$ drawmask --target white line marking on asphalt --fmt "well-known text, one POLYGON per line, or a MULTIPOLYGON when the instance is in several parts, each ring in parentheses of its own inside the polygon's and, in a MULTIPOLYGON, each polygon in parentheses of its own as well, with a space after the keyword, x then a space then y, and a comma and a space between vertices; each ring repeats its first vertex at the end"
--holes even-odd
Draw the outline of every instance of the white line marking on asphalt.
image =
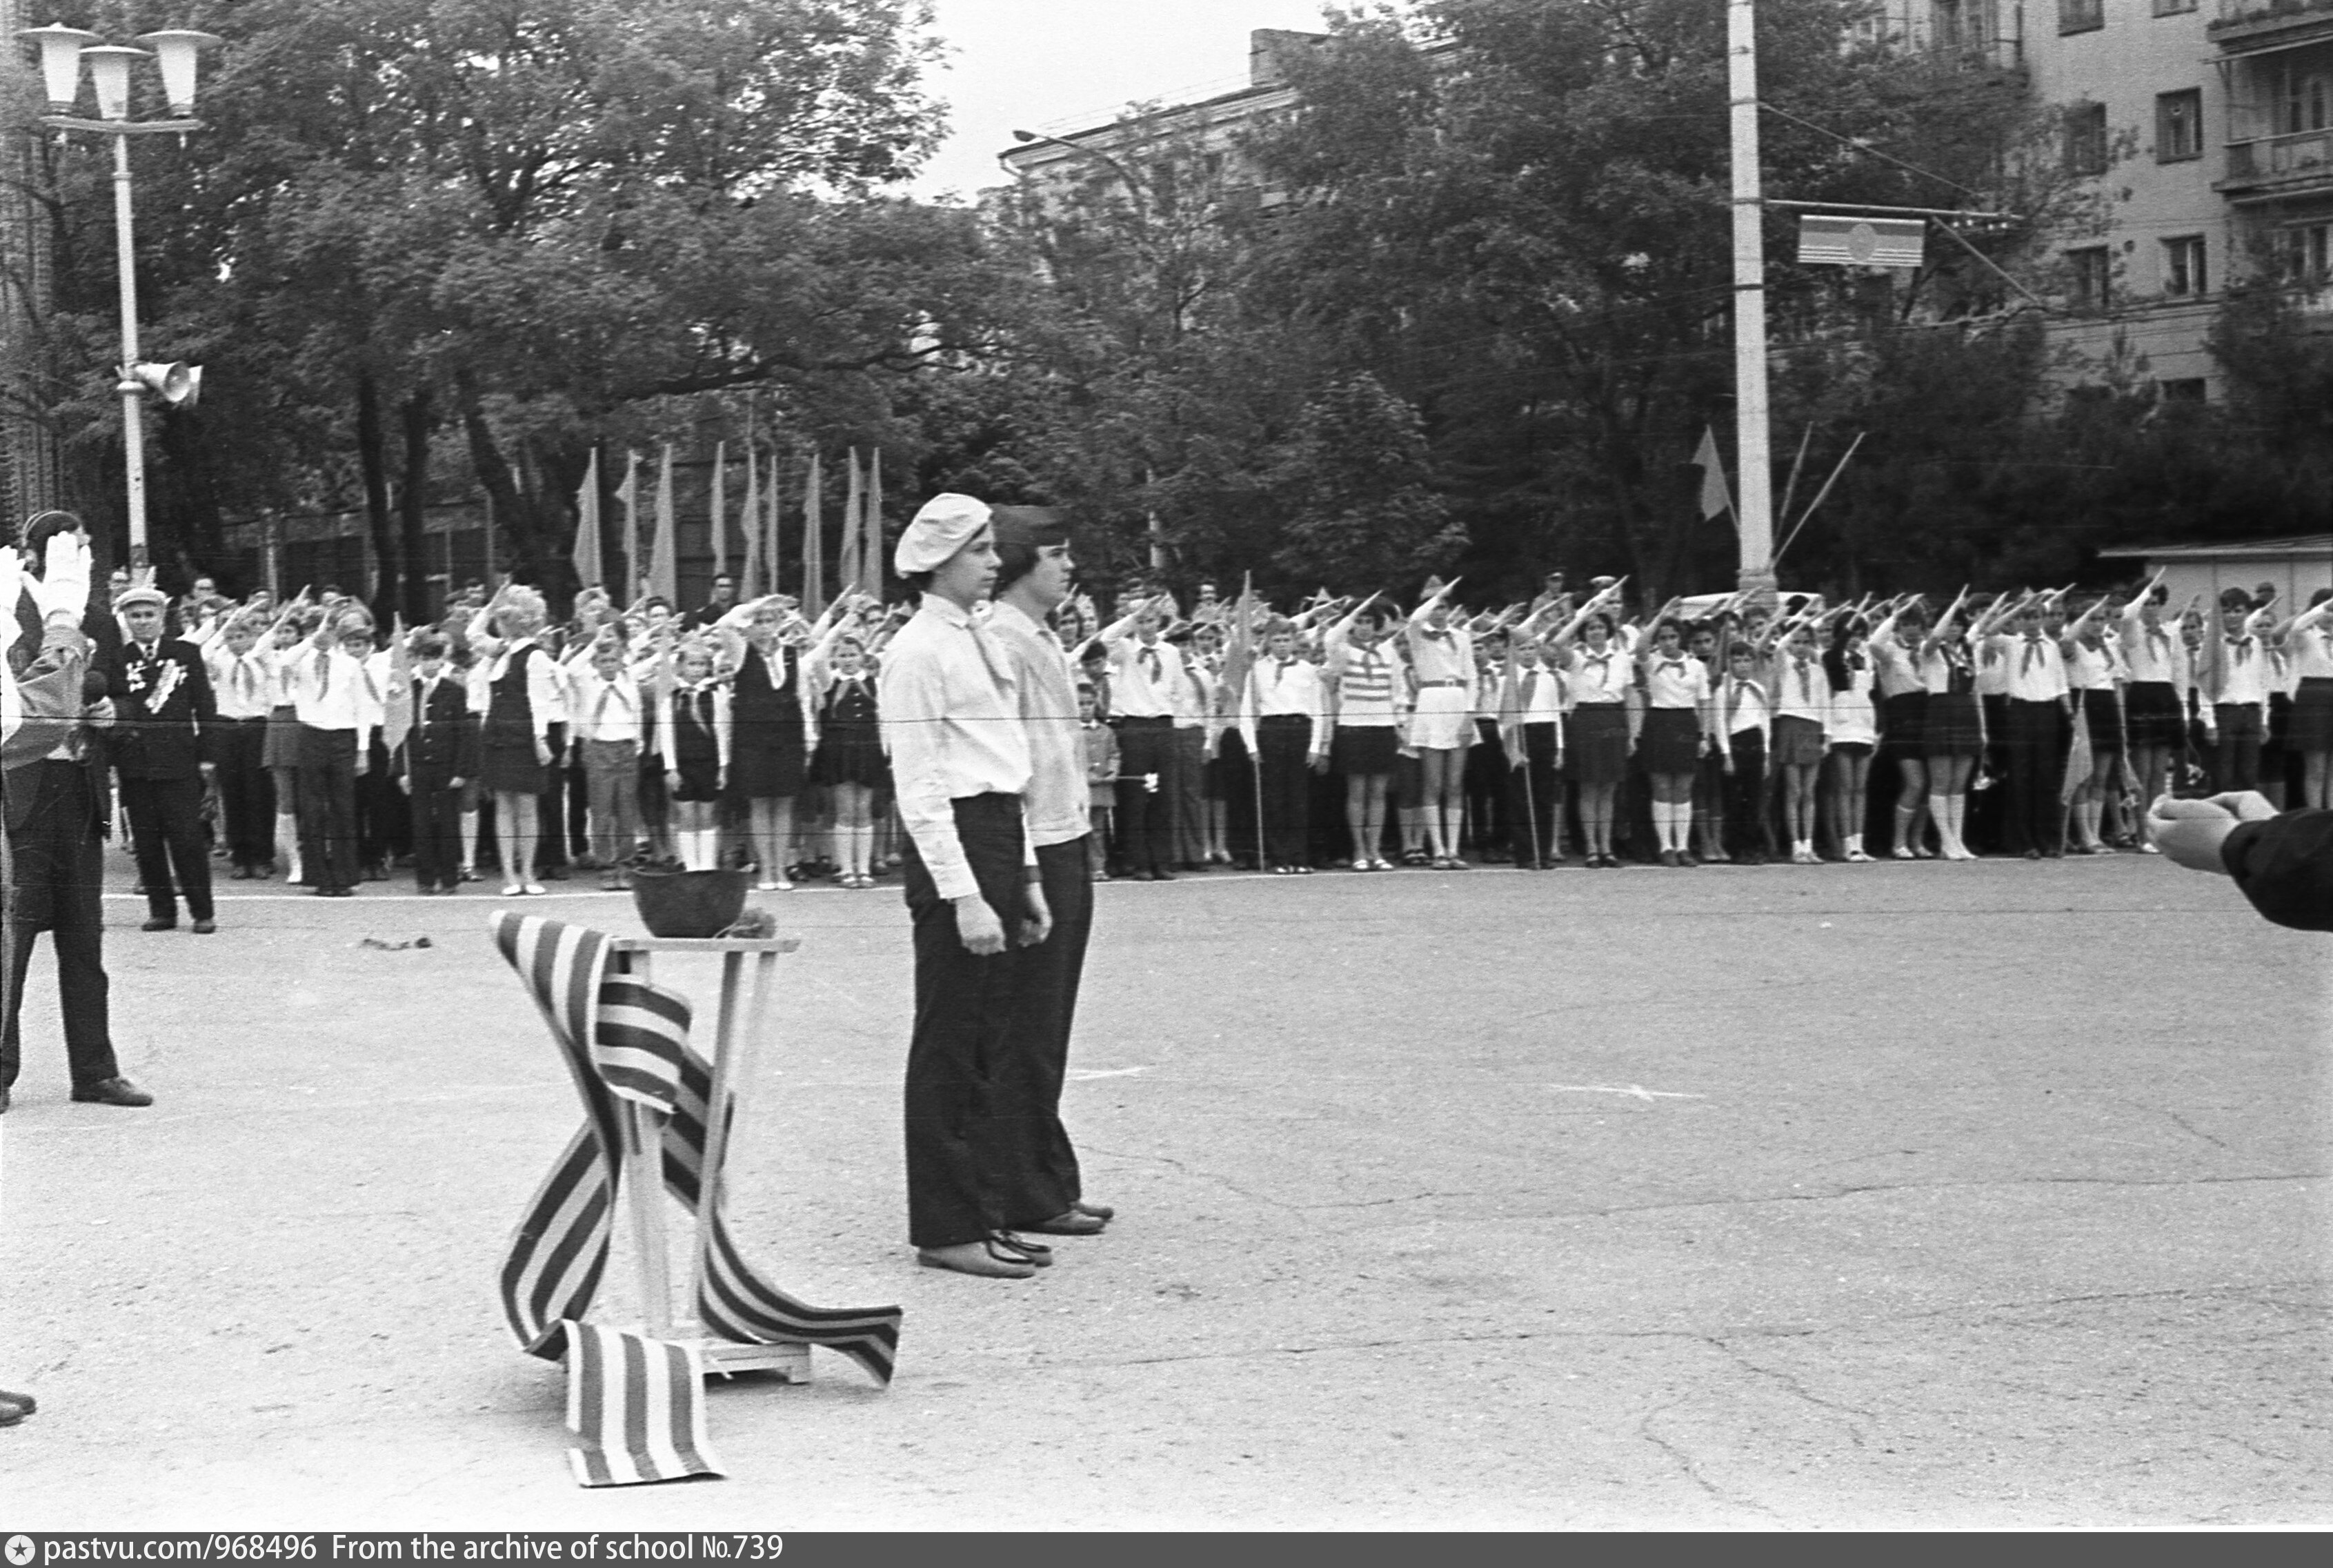
POLYGON ((1651 1091, 1637 1083, 1621 1086, 1554 1084, 1547 1086, 1557 1092, 1589 1092, 1625 1095, 1649 1102, 1660 1098, 1699 1099, 1706 1096, 1676 1092, 1651 1091))
POLYGON ((1147 1065, 1118 1070, 1071 1070, 1066 1074, 1070 1080, 1084 1081, 1128 1076, 1142 1073, 1150 1070, 1147 1065))

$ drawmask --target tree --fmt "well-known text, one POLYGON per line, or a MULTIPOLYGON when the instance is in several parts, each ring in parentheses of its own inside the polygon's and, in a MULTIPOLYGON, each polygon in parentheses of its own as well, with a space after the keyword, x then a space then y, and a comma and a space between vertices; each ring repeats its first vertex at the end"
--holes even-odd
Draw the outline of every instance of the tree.
MULTIPOLYGON (((645 412, 687 421, 686 398, 751 387, 802 402, 849 401, 851 383, 908 375, 980 339, 989 274, 971 215, 915 207, 878 194, 929 150, 938 120, 917 80, 935 46, 917 0, 219 0, 172 23, 208 26, 229 43, 203 111, 212 127, 141 187, 141 259, 154 339, 210 362, 207 441, 165 450, 211 467, 241 504, 325 504, 361 493, 386 563, 418 515, 441 426, 491 497, 519 567, 554 580, 571 527, 571 498, 596 438, 638 438, 645 412), (402 530, 392 527, 392 474, 403 468, 402 530)), ((95 168, 76 158, 59 168, 55 211, 69 241, 103 218, 95 168)), ((101 337, 93 297, 65 305, 101 337)))

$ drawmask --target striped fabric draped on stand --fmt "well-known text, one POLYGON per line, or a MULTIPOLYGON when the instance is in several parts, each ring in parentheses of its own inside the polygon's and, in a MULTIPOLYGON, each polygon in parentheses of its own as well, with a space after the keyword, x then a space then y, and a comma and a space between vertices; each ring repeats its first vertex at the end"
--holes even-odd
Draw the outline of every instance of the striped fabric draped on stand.
MULTIPOLYGON (((506 1321, 528 1353, 569 1364, 569 1424, 581 1440, 569 1454, 579 1481, 586 1486, 634 1484, 723 1473, 706 1440, 703 1404, 704 1362, 695 1344, 658 1340, 584 1322, 607 1265, 625 1145, 620 1098, 650 1106, 661 1113, 661 1164, 666 1192, 694 1211, 703 1181, 712 1069, 686 1043, 690 1012, 686 998, 628 973, 603 932, 499 910, 491 918, 494 940, 542 1012, 585 1105, 586 1120, 529 1204, 502 1269, 500 1285, 506 1321)), ((708 1336, 743 1343, 801 1342, 825 1346, 851 1358, 882 1385, 890 1380, 902 1313, 896 1306, 826 1310, 809 1306, 761 1280, 744 1261, 716 1206, 696 1236, 705 1283, 696 1307, 708 1336)), ((718 1114, 734 1117, 734 1098, 718 1114)))

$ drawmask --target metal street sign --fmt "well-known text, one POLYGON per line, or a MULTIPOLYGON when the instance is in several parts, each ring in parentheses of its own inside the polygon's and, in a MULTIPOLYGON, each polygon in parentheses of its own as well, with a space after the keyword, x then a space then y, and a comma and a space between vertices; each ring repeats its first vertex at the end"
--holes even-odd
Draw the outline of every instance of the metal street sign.
POLYGON ((1798 259, 1800 265, 1825 265, 1904 268, 1917 267, 1923 262, 1925 222, 1920 219, 1887 218, 1821 214, 1801 215, 1798 259))

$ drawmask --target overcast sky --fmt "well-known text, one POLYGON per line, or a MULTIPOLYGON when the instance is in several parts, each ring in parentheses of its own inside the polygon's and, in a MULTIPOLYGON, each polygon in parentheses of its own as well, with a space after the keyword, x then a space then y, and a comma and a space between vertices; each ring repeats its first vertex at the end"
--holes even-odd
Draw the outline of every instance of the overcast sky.
POLYGON ((936 0, 936 31, 953 50, 946 68, 931 77, 932 91, 951 107, 951 136, 912 189, 928 198, 951 190, 965 194, 1004 181, 994 157, 1010 145, 1015 127, 1057 132, 1107 121, 1133 101, 1180 101, 1227 91, 1246 80, 1248 33, 1260 27, 1322 31, 1320 0, 936 0))

